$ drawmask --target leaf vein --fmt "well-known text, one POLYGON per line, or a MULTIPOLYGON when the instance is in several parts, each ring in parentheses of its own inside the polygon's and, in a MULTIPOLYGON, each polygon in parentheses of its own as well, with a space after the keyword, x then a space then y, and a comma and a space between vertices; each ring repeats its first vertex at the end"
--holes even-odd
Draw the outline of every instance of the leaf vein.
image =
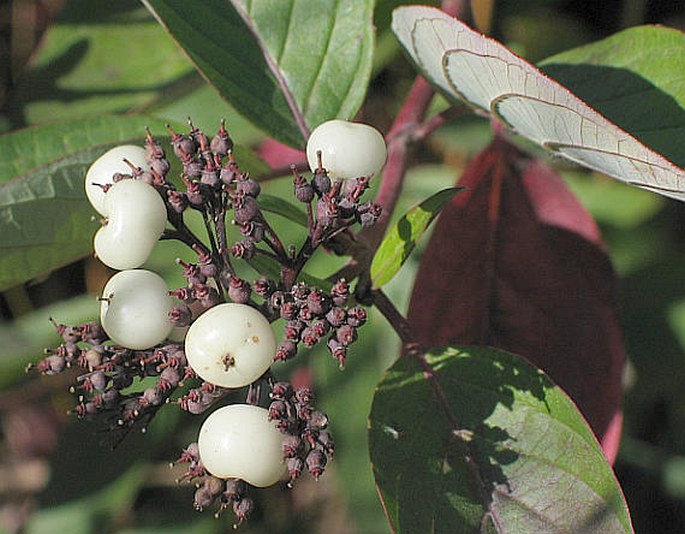
POLYGON ((280 65, 283 59, 283 56, 287 48, 288 44, 291 34, 291 29, 293 28, 295 8, 295 1, 290 2, 290 11, 288 15, 288 23, 285 35, 284 40, 279 51, 278 52, 278 56, 276 60, 277 64, 280 65))
MULTIPOLYGON (((322 54, 321 59, 317 66, 317 70, 308 92, 303 100, 303 108, 306 114, 310 107, 312 96, 314 94, 314 90, 318 83, 323 71, 323 67, 326 61, 331 43, 335 27, 335 17, 332 17, 329 26, 329 30, 326 37, 324 53, 322 54)), ((336 0, 332 11, 338 12, 340 5, 339 0, 336 0)))

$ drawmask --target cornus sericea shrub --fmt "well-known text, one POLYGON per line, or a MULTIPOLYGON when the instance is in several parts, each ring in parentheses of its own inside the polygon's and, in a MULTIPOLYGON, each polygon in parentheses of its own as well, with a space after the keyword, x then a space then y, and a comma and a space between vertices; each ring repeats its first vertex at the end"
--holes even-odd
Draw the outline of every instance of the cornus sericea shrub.
MULTIPOLYGON (((175 428, 198 427, 186 436, 157 417, 152 437, 166 433, 165 461, 174 459, 188 498, 197 507, 242 520, 254 510, 253 524, 289 514, 282 527, 333 507, 302 506, 304 494, 325 500, 333 482, 336 511, 345 500, 359 531, 376 531, 386 518, 393 532, 631 532, 631 516, 613 470, 625 414, 634 437, 657 436, 646 449, 668 442, 669 432, 661 427, 662 397, 679 390, 678 373, 653 373, 676 344, 642 308, 627 333, 635 354, 645 353, 636 368, 641 399, 658 397, 644 417, 622 411, 625 359, 614 291, 617 279, 597 224, 561 178, 569 178, 619 242, 619 272, 650 281, 634 293, 650 307, 655 287, 668 288, 668 329, 683 334, 683 311, 671 294, 681 281, 676 267, 651 272, 659 250, 675 250, 680 228, 668 226, 668 239, 652 231, 673 212, 665 200, 632 186, 678 200, 685 200, 685 159, 677 140, 685 127, 684 98, 679 81, 685 56, 683 33, 663 26, 637 27, 532 64, 459 18, 517 40, 517 50, 541 51, 509 35, 512 17, 533 18, 553 38, 547 17, 539 17, 539 2, 442 2, 443 7, 401 6, 388 18, 388 2, 319 0, 230 2, 142 1, 167 31, 148 41, 123 29, 131 49, 138 47, 132 84, 146 94, 127 114, 93 118, 90 92, 83 118, 38 125, 0 138, 0 283, 9 289, 94 252, 110 279, 98 293, 101 320, 71 326, 53 312, 62 343, 33 366, 39 373, 75 378, 73 416, 94 421, 115 444, 163 411, 183 410, 175 428), (205 131, 173 122, 180 108, 193 117, 234 113, 217 100, 188 96, 189 58, 215 92, 265 135, 235 147, 224 123, 205 131), (419 254, 414 251, 433 220, 437 222, 419 254), (185 49, 177 64, 165 44, 185 49), (362 513, 378 495, 383 510, 362 513), (641 389, 656 376, 653 395, 641 389), (332 464, 318 490, 310 490, 332 464), (141 86, 141 64, 150 67, 141 86), (186 73, 168 80, 165 72, 186 73)), ((674 462, 645 462, 635 438, 626 447, 627 464, 652 467, 661 486, 679 497, 685 494, 674 462)), ((6 101, 35 103, 33 77, 6 101)), ((49 54, 36 60, 37 74, 64 51, 46 37, 49 54)), ((22 108, 9 119, 22 127, 40 114, 22 108)), ((138 92, 125 89, 106 109, 116 112, 138 92)), ((586 9, 589 2, 545 2, 547 9, 586 9)), ((56 83, 70 99, 77 75, 56 83)), ((106 97, 128 86, 108 79, 106 97)), ((230 119, 232 135, 243 138, 242 123, 230 119)), ((620 3, 597 3, 604 15, 620 3)), ((102 46, 99 32, 88 48, 102 46)), ((69 10, 69 32, 77 19, 69 10)))
POLYGON ((315 139, 316 164, 309 180, 293 169, 293 197, 306 206, 308 236, 299 249, 284 245, 260 207, 260 184, 241 169, 232 154, 233 143, 223 123, 212 139, 193 125, 187 134, 170 130, 172 150, 182 165, 179 189, 167 178, 171 167, 165 151, 148 131, 145 149, 127 145, 112 149, 93 163, 85 178, 86 193, 94 208, 105 217, 94 239, 95 255, 108 266, 121 271, 111 277, 102 291, 100 322, 75 326, 55 325, 65 342, 34 367, 48 376, 76 366, 85 372, 77 378, 78 403, 72 411, 81 418, 106 420, 112 432, 123 434, 137 424, 146 425, 160 407, 171 402, 193 414, 207 414, 196 442, 186 448, 177 461, 189 464, 184 478, 197 483, 194 505, 200 510, 216 503, 218 514, 231 505, 239 523, 248 516, 254 505, 249 488, 270 486, 282 480, 291 485, 304 471, 319 479, 334 449, 326 415, 315 408, 312 390, 277 380, 272 364, 295 358, 299 347, 325 344, 340 368, 344 365, 348 348, 357 338, 357 329, 366 322, 366 310, 354 301, 349 283, 341 277, 319 287, 297 280, 303 268, 318 246, 345 250, 349 230, 356 225, 371 227, 381 213, 377 205, 360 199, 386 159, 385 143, 380 133, 369 126, 335 122, 323 124, 315 139), (172 291, 156 273, 141 269, 159 238, 180 240, 198 254, 194 263, 177 260, 187 284, 172 291), (257 261, 261 256, 279 265, 280 276, 249 281, 238 276, 235 263, 257 261), (189 209, 200 213, 206 222, 208 244, 190 230, 183 217, 189 209), (243 388, 244 404, 233 403, 214 409, 236 388, 243 388), (281 318, 285 324, 283 339, 278 342, 270 323, 281 318), (135 383, 147 377, 157 381, 142 391, 135 391, 135 383), (230 243, 228 225, 238 226, 240 239, 230 243), (335 165, 339 178, 330 177, 323 160, 335 165), (173 342, 174 330, 183 329, 182 342, 173 342), (360 131, 364 147, 354 144, 360 131))

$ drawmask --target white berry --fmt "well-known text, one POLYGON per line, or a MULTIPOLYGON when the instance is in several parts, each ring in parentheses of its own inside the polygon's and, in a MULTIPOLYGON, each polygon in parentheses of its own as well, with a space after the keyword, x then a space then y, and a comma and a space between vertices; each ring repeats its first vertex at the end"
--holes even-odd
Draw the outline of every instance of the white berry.
POLYGON ((307 143, 306 152, 310 169, 314 172, 318 167, 317 151, 321 151, 322 164, 332 178, 349 179, 363 176, 370 177, 378 174, 385 163, 387 156, 387 151, 384 139, 380 132, 367 124, 357 123, 341 120, 332 120, 321 124, 311 133, 307 143))
POLYGON ((107 283, 103 291, 100 313, 100 318, 103 329, 115 343, 131 349, 141 350, 153 347, 167 338, 173 326, 167 316, 173 304, 173 299, 168 294, 169 289, 166 283, 158 274, 145 270, 125 270, 114 275, 107 283))
POLYGON ((95 254, 104 263, 112 268, 120 270, 137 268, 146 261, 165 227, 167 214, 164 202, 153 186, 137 179, 126 179, 113 184, 105 195, 103 209, 108 216, 106 223, 96 234, 94 241, 95 254))
POLYGON ((87 172, 85 179, 85 190, 87 197, 94 209, 103 215, 107 215, 104 206, 105 193, 102 187, 113 183, 113 177, 114 173, 131 174, 131 168, 124 160, 129 160, 132 164, 145 170, 150 170, 145 158, 145 151, 142 147, 131 145, 123 145, 111 149, 98 158, 90 167, 87 172))
POLYGON ((256 487, 265 487, 274 484, 283 476, 285 469, 282 451, 282 435, 273 422, 268 420, 268 410, 252 405, 238 404, 223 407, 210 414, 201 427, 198 440, 199 455, 202 463, 209 473, 219 478, 239 478, 256 487))
POLYGON ((185 351, 190 366, 203 380, 216 385, 229 388, 242 387, 255 381, 269 368, 274 358, 276 345, 275 335, 267 319, 259 312, 248 305, 233 303, 224 303, 209 309, 191 324, 185 339, 185 351))

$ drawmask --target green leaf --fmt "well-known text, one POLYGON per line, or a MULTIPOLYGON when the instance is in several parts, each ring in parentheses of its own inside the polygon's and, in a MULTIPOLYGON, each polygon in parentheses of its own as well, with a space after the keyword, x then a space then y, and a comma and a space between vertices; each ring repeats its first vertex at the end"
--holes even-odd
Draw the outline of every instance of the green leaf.
POLYGON ((433 195, 407 212, 386 235, 373 259, 371 267, 371 276, 373 288, 379 288, 389 282, 396 274, 412 252, 422 235, 444 206, 448 202, 463 188, 448 188, 433 195))
POLYGON ((67 300, 63 300, 47 306, 22 315, 13 321, 0 323, 0 344, 3 348, 2 358, 0 358, 0 389, 6 389, 12 384, 26 379, 25 369, 28 363, 37 363, 45 356, 42 352, 44 348, 57 346, 61 341, 49 319, 51 317, 62 323, 74 325, 97 319, 99 315, 99 304, 93 295, 84 295, 67 300))
POLYGON ((181 0, 143 0, 148 7, 190 57, 200 71, 237 110, 261 129, 283 142, 296 147, 302 147, 311 129, 326 120, 337 117, 347 119, 354 115, 362 103, 370 75, 374 38, 372 21, 373 1, 340 2, 333 0, 210 0, 194 3, 181 0))
POLYGON ((630 517, 620 488, 592 433, 570 399, 541 372, 519 357, 495 349, 447 347, 426 353, 423 365, 418 358, 403 357, 391 368, 378 386, 370 416, 370 455, 376 480, 390 522, 395 532, 603 532, 632 532, 630 517))
POLYGON ((70 120, 88 115, 123 112, 151 103, 162 95, 177 94, 186 80, 194 75, 193 66, 140 4, 133 0, 89 0, 85 2, 70 2, 65 4, 44 36, 28 71, 18 77, 18 85, 13 92, 16 97, 15 105, 23 105, 23 118, 30 124, 43 123, 47 120, 70 120))
POLYGON ((111 116, 94 119, 84 119, 31 128, 0 136, 0 291, 69 263, 92 252, 92 239, 98 224, 90 221, 93 212, 84 194, 83 177, 91 162, 112 146, 124 142, 142 142, 146 124, 156 131, 167 133, 163 125, 148 118, 111 116))
POLYGON ((262 193, 259 195, 258 202, 259 206, 265 211, 279 215, 297 224, 306 228, 308 224, 307 219, 307 215, 299 208, 293 204, 279 197, 262 193))
POLYGON ((685 167, 685 152, 682 148, 682 140, 685 136, 685 63, 685 34, 675 29, 656 26, 641 26, 625 30, 603 40, 558 54, 541 62, 540 67, 544 72, 564 85, 607 118, 680 167, 685 167))

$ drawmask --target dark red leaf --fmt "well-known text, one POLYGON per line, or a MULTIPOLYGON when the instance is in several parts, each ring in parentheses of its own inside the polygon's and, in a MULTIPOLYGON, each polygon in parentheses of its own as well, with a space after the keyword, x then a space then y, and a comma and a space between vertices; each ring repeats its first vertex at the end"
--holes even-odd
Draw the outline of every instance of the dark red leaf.
POLYGON ((621 377, 623 365, 623 350, 615 306, 615 275, 594 221, 551 168, 525 154, 499 136, 469 166, 459 184, 467 188, 443 210, 421 262, 410 304, 409 319, 420 343, 430 346, 453 343, 494 346, 522 355, 547 372, 575 401, 600 439, 606 456, 612 463, 617 451, 621 422, 621 377))

